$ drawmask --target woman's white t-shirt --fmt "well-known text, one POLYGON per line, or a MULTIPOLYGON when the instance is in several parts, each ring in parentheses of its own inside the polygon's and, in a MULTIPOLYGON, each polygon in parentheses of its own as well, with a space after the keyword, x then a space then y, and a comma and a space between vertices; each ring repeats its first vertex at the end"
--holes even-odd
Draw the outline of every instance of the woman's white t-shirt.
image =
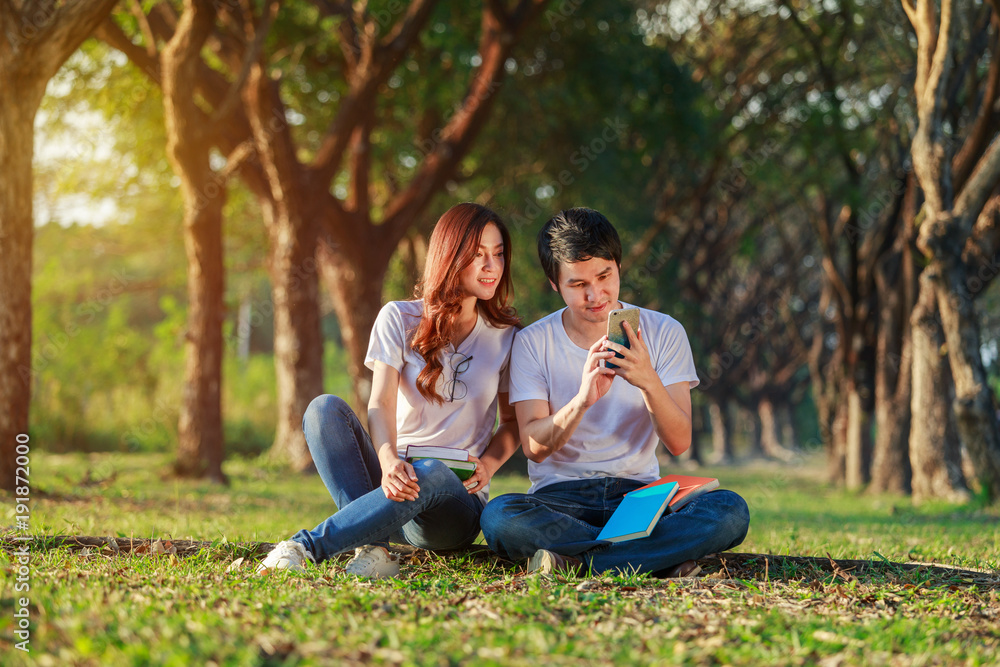
MULTIPOLYGON (((418 391, 416 381, 426 362, 420 354, 411 348, 410 342, 423 314, 423 300, 389 302, 381 309, 373 328, 365 361, 367 368, 374 370, 376 361, 385 363, 398 371, 400 375, 396 409, 397 451, 402 458, 408 445, 433 445, 461 448, 480 458, 490 441, 496 425, 499 392, 508 392, 508 368, 515 327, 494 328, 480 314, 472 331, 456 349, 450 343, 443 353, 444 368, 437 385, 437 393, 445 399, 441 404, 425 399, 418 391), (455 378, 455 370, 450 362, 455 353, 463 355, 455 359, 472 358, 457 378, 467 389, 463 398, 449 401, 449 386, 455 378)), ((488 489, 479 493, 485 502, 488 489)), ((461 395, 463 386, 459 385, 456 395, 461 395)))

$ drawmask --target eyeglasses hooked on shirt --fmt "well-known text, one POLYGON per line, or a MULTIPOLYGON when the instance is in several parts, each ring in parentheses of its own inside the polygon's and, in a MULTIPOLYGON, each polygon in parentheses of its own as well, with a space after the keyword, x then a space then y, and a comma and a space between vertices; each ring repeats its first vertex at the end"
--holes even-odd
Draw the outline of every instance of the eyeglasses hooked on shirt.
POLYGON ((467 370, 473 358, 457 352, 452 354, 449 361, 452 372, 452 378, 448 383, 448 401, 461 400, 466 397, 468 390, 466 383, 458 379, 458 376, 467 370))

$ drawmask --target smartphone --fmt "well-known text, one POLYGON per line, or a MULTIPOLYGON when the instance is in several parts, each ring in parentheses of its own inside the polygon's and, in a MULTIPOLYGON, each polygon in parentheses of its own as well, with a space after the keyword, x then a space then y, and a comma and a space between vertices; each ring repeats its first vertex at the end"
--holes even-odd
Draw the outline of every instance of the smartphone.
MULTIPOLYGON (((638 332, 640 325, 640 312, 639 308, 632 307, 613 310, 609 313, 607 334, 610 341, 630 349, 630 342, 622 324, 627 321, 630 325, 634 334, 638 332)), ((608 359, 605 363, 606 368, 619 368, 608 359)), ((623 358, 623 355, 616 353, 616 358, 623 358)))

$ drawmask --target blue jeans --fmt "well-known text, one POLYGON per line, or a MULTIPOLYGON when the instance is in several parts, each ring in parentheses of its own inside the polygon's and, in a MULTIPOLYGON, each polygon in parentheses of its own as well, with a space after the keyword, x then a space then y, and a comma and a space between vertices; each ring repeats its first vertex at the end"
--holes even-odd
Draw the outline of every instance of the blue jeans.
POLYGON ((614 477, 555 483, 544 487, 533 494, 506 494, 490 500, 481 518, 482 529, 489 546, 499 554, 514 560, 528 559, 537 549, 546 549, 564 556, 577 557, 595 572, 607 571, 656 573, 684 562, 735 547, 745 538, 749 524, 749 511, 745 500, 731 491, 718 490, 700 496, 675 513, 664 514, 649 537, 614 543, 598 540, 597 536, 627 492, 643 486, 644 482, 614 477))
POLYGON ((369 436, 352 410, 341 398, 324 394, 313 400, 306 410, 303 420, 303 430, 317 470, 339 510, 312 530, 301 530, 291 538, 305 547, 318 562, 362 545, 401 542, 427 549, 454 549, 470 545, 479 534, 483 503, 466 489, 460 479, 443 463, 432 459, 417 461, 414 465, 420 488, 417 500, 399 502, 387 499, 381 488, 381 466, 369 436))

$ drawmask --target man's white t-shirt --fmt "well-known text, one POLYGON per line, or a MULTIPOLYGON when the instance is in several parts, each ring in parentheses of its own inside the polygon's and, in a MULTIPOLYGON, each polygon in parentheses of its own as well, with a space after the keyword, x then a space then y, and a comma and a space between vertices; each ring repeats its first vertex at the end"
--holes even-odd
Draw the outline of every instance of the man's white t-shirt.
MULTIPOLYGON (((640 390, 617 376, 607 393, 588 410, 564 447, 539 463, 529 461, 530 493, 557 482, 574 481, 596 477, 622 477, 648 482, 660 478, 655 449, 659 440, 640 390)), ((543 318, 522 330, 515 336, 510 365, 510 403, 528 400, 547 400, 552 414, 568 404, 579 391, 588 351, 572 342, 563 325, 564 308, 543 318)), ((699 383, 689 342, 682 325, 670 316, 646 309, 640 309, 640 327, 654 367, 664 386, 687 381, 692 389, 699 383)))
MULTIPOLYGON (((498 392, 508 392, 508 370, 511 348, 515 332, 514 327, 495 328, 480 315, 472 331, 456 349, 450 343, 443 353, 444 368, 437 385, 437 393, 445 399, 441 404, 426 400, 419 392, 416 381, 426 362, 409 344, 423 314, 423 300, 389 302, 381 310, 374 324, 365 361, 366 366, 373 371, 376 360, 385 363, 400 372, 396 414, 398 456, 403 457, 408 445, 431 445, 452 447, 467 450, 476 457, 481 457, 491 439, 497 419, 498 392), (467 387, 464 397, 449 401, 449 387, 455 375, 451 360, 455 353, 462 355, 455 360, 472 357, 464 371, 458 374, 458 380, 467 387)), ((478 494, 484 502, 488 496, 488 487, 478 494)), ((461 395, 461 386, 456 394, 461 395)))

